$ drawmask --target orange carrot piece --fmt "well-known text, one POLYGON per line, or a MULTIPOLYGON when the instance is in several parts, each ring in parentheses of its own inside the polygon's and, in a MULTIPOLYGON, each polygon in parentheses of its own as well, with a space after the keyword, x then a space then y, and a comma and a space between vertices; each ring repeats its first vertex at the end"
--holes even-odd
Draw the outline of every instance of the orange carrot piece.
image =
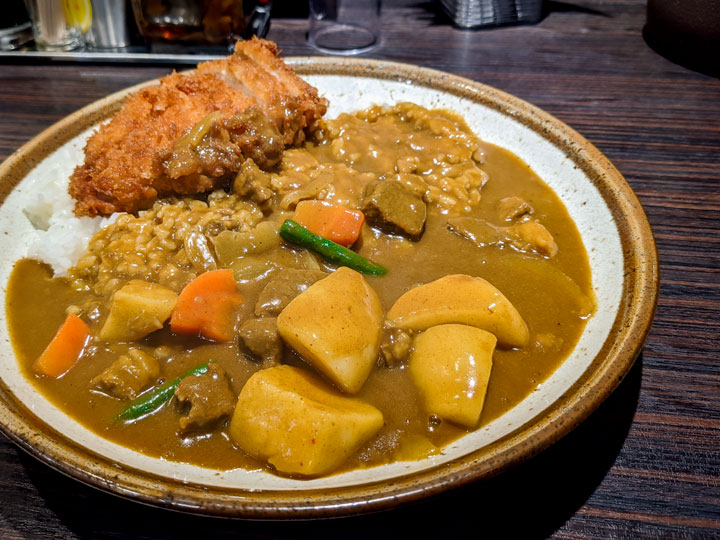
POLYGON ((358 238, 365 220, 364 215, 361 211, 352 210, 340 205, 314 200, 306 200, 298 203, 295 211, 294 220, 312 232, 345 247, 351 247, 358 238))
POLYGON ((221 342, 231 341, 234 336, 235 312, 244 299, 238 291, 232 270, 225 269, 211 271, 201 274, 192 281, 183 289, 178 297, 176 306, 171 316, 170 327, 173 332, 179 334, 191 334, 198 335, 210 340, 221 342))
POLYGON ((59 378, 72 368, 79 358, 89 339, 90 331, 87 325, 77 316, 70 313, 44 351, 36 361, 33 367, 36 373, 54 378, 59 378))

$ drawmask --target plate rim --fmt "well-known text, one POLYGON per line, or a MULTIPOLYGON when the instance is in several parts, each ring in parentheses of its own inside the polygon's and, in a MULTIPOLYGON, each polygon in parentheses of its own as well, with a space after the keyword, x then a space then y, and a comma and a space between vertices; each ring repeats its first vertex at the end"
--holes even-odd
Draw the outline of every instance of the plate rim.
MULTIPOLYGON (((84 483, 110 493, 152 505, 199 514, 250 519, 301 519, 345 516, 387 509, 402 503, 415 501, 479 479, 496 475, 547 448, 581 423, 611 394, 631 368, 650 329, 657 303, 659 274, 657 251, 650 225, 640 203, 624 177, 600 151, 571 127, 534 105, 491 86, 445 72, 410 64, 358 58, 292 57, 285 59, 300 75, 332 75, 406 81, 474 101, 515 119, 559 148, 592 181, 611 213, 621 240, 624 274, 622 300, 609 334, 602 347, 581 377, 541 414, 491 444, 445 464, 394 478, 345 487, 289 491, 266 490, 262 492, 189 484, 115 464, 111 460, 73 442, 37 418, 0 379, 0 430, 23 449, 57 470, 84 483)), ((50 126, 10 155, 0 166, 0 205, 30 170, 55 149, 119 109, 131 93, 158 82, 158 78, 120 90, 86 106, 50 126)))

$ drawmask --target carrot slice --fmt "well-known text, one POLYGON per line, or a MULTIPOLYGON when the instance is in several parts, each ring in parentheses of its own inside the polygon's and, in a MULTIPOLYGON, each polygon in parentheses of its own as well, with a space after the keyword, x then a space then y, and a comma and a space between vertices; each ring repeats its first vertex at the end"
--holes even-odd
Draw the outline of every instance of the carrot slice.
POLYGON ((295 211, 294 220, 312 232, 336 243, 348 248, 353 245, 358 238, 365 220, 364 215, 361 211, 352 210, 340 205, 314 200, 306 200, 298 203, 295 211))
POLYGON ((198 335, 210 340, 222 342, 232 340, 234 336, 235 313, 243 299, 237 288, 232 270, 226 269, 220 269, 200 274, 183 289, 178 297, 176 306, 170 320, 170 328, 174 333, 198 335))
POLYGON ((58 378, 66 373, 76 363, 89 339, 90 331, 87 325, 77 316, 70 313, 44 351, 36 361, 33 367, 36 373, 54 378, 58 378))

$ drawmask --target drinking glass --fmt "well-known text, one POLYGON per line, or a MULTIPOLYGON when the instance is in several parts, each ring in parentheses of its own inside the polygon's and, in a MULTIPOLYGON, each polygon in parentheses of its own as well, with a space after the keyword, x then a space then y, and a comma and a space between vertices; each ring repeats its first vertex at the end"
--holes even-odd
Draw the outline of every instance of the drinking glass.
POLYGON ((140 32, 144 37, 156 40, 191 42, 201 44, 231 44, 243 37, 245 22, 242 0, 132 0, 133 9, 140 32))
MULTIPOLYGON (((70 21, 64 2, 57 0, 25 0, 31 21, 36 45, 38 49, 54 51, 71 50, 77 48, 82 44, 83 34, 80 25, 70 21)), ((90 2, 81 2, 83 6, 90 2)))
POLYGON ((380 44, 380 12, 381 4, 380 0, 309 0, 310 22, 308 41, 314 47, 323 52, 342 55, 351 55, 366 52, 380 44))

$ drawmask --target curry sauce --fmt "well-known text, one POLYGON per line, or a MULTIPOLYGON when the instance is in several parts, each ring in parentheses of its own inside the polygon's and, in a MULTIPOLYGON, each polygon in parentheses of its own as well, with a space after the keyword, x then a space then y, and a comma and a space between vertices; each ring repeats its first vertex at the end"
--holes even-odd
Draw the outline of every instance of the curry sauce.
MULTIPOLYGON (((476 140, 462 120, 450 113, 400 108, 388 112, 378 108, 329 121, 301 147, 289 151, 275 170, 258 172, 274 192, 270 201, 254 202, 259 212, 245 206, 250 221, 223 222, 207 235, 234 228, 246 232, 264 220, 277 223, 293 214, 288 199, 314 182, 320 189, 303 197, 330 200, 357 208, 365 184, 377 179, 422 183, 428 212, 421 239, 413 240, 366 225, 354 250, 388 269, 387 275, 365 277, 378 296, 385 312, 407 290, 453 273, 482 277, 500 290, 520 312, 530 331, 530 342, 526 347, 495 350, 491 376, 479 426, 485 425, 510 410, 547 378, 572 350, 595 307, 587 255, 578 232, 562 202, 526 164, 505 149, 476 140), (502 214, 503 201, 513 197, 525 202, 533 222, 542 223, 558 247, 553 257, 497 239, 476 245, 447 227, 451 216, 465 216, 486 221, 496 230, 512 221, 502 214), (328 183, 316 181, 329 174, 328 183)), ((156 412, 129 423, 112 422, 124 402, 92 388, 88 382, 128 349, 128 344, 94 340, 74 367, 58 380, 37 376, 31 367, 64 319, 68 309, 80 311, 95 334, 105 317, 113 292, 143 267, 140 263, 118 271, 122 256, 101 268, 108 242, 94 245, 92 240, 87 260, 70 271, 69 278, 53 278, 50 268, 29 258, 16 263, 7 290, 7 317, 17 357, 26 376, 52 402, 93 431, 110 440, 149 455, 221 469, 262 468, 266 465, 242 452, 228 436, 225 422, 208 432, 179 433, 177 403, 170 401, 156 412)), ((468 431, 428 414, 406 368, 407 360, 394 365, 379 361, 356 397, 380 409, 385 426, 340 469, 345 470, 403 459, 419 459, 437 451, 468 431)), ((203 362, 215 361, 226 370, 236 395, 251 375, 264 367, 238 340, 216 344, 200 338, 175 335, 166 327, 131 345, 155 355, 161 364, 161 380, 169 380, 203 362)), ((298 248, 280 242, 265 252, 246 252, 231 262, 244 302, 237 314, 238 324, 253 315, 253 307, 269 279, 289 267, 330 272, 335 268, 298 248)), ((150 237, 129 247, 138 260, 148 262, 144 276, 161 283, 164 274, 151 268, 150 262, 175 265, 178 269, 165 284, 178 291, 199 271, 193 260, 167 248, 160 259, 142 251, 150 237)), ((280 362, 312 370, 299 355, 286 347, 280 362)), ((161 222, 159 211, 151 214, 155 224, 161 222)), ((173 249, 182 250, 183 242, 177 241, 173 249)))

